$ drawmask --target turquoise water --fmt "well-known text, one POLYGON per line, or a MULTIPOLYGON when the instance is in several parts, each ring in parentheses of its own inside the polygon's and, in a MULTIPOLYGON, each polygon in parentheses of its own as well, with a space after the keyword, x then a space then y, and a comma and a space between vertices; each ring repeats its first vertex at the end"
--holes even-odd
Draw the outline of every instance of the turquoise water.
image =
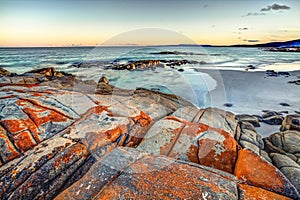
POLYGON ((249 65, 253 65, 257 67, 268 64, 281 63, 288 63, 300 61, 300 53, 272 52, 262 51, 261 49, 255 48, 239 48, 217 47, 182 46, 143 47, 138 46, 128 47, 103 47, 73 47, 51 48, 0 48, 0 66, 17 73, 21 73, 36 68, 53 66, 58 68, 69 69, 71 64, 86 61, 96 61, 111 62, 115 61, 120 62, 125 62, 129 60, 158 59, 186 59, 201 62, 201 67, 215 67, 243 69, 249 65), (194 55, 171 55, 173 54, 164 55, 152 54, 161 51, 175 51, 196 54, 194 55))

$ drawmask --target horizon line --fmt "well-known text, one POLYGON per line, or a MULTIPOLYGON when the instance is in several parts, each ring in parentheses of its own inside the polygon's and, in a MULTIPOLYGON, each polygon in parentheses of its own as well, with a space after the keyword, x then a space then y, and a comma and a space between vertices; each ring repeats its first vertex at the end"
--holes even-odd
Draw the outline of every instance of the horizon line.
POLYGON ((300 40, 300 39, 291 39, 293 40, 277 41, 272 41, 263 43, 243 44, 237 44, 223 45, 203 44, 150 44, 127 44, 121 45, 123 44, 109 45, 78 45, 58 46, 0 46, 0 48, 90 48, 95 47, 93 48, 100 47, 133 47, 137 46, 144 47, 170 46, 195 46, 214 47, 223 47, 242 46, 252 46, 266 44, 270 43, 283 42, 288 42, 298 40, 300 40))

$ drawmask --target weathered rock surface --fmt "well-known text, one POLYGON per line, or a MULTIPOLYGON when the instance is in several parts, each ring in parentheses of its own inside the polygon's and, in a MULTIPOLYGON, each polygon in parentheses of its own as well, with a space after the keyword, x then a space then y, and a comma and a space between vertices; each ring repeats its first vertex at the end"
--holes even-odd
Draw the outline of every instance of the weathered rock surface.
POLYGON ((283 121, 283 117, 281 116, 270 116, 272 117, 264 118, 263 121, 264 122, 270 125, 281 125, 283 121))
POLYGON ((236 115, 236 119, 239 121, 243 121, 251 123, 252 125, 256 127, 260 127, 259 120, 256 116, 243 114, 244 115, 236 115))
POLYGON ((278 169, 268 162, 262 159, 258 155, 247 149, 244 149, 239 151, 238 159, 235 168, 234 175, 243 183, 244 183, 261 188, 277 193, 294 198, 298 198, 298 195, 295 195, 295 189, 293 185, 289 181, 278 169))
POLYGON ((275 134, 263 141, 250 122, 236 120, 235 114, 214 108, 199 109, 177 96, 146 90, 141 88, 134 91, 121 89, 108 84, 108 80, 103 78, 99 83, 83 81, 73 76, 59 74, 51 69, 36 70, 26 74, 26 78, 35 78, 38 82, 33 84, 24 81, 24 76, 16 76, 16 80, 23 79, 23 83, 11 81, 14 77, 4 76, 9 82, 0 86, 0 199, 143 199, 147 198, 164 199, 256 199, 268 198, 287 199, 299 199, 299 181, 297 177, 299 173, 299 131, 291 130, 275 134))
POLYGON ((270 153, 273 163, 290 181, 296 187, 299 192, 300 190, 300 152, 300 132, 295 130, 286 130, 288 131, 280 132, 276 133, 264 139, 266 150, 270 153))
POLYGON ((289 157, 282 154, 275 153, 271 153, 271 156, 274 164, 277 168, 281 170, 281 171, 294 185, 299 192, 300 190, 300 165, 290 158, 289 157))
POLYGON ((239 184, 239 198, 242 199, 247 200, 251 200, 258 199, 256 200, 263 199, 270 199, 283 200, 287 200, 291 199, 285 196, 279 195, 275 193, 259 188, 243 184, 239 184))
POLYGON ((284 119, 282 123, 281 130, 281 131, 290 130, 295 130, 300 131, 300 115, 296 114, 292 115, 287 115, 284 119))

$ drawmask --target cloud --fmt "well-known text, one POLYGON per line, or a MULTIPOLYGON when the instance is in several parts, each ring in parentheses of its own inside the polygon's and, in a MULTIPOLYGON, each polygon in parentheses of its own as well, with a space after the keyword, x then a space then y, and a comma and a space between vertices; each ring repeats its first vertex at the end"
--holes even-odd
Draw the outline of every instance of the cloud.
POLYGON ((258 16, 267 15, 265 14, 269 11, 275 10, 273 11, 278 11, 280 12, 284 10, 288 10, 292 8, 286 5, 280 5, 276 3, 272 4, 274 5, 269 5, 266 7, 261 9, 260 12, 250 12, 248 13, 244 16, 241 17, 254 16, 258 16))
POLYGON ((280 5, 275 3, 272 5, 270 5, 265 8, 263 8, 259 11, 264 12, 274 10, 287 10, 292 9, 288 6, 286 5, 280 5))
POLYGON ((252 12, 254 13, 247 13, 246 17, 247 16, 256 16, 267 15, 264 13, 252 12))
POLYGON ((238 28, 238 30, 248 30, 248 28, 246 27, 242 28, 238 28))
POLYGON ((243 40, 251 43, 259 42, 261 40, 250 40, 252 39, 249 40, 245 39, 243 40))

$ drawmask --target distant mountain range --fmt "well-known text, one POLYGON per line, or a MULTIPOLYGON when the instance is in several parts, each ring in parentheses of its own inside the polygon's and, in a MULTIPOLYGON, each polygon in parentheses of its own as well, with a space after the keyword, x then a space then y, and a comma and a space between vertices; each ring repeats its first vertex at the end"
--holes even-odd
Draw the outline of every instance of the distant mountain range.
POLYGON ((287 41, 283 42, 274 42, 258 44, 251 44, 247 45, 243 44, 237 45, 196 45, 182 44, 179 46, 194 46, 211 47, 266 47, 281 48, 296 47, 300 47, 300 39, 296 39, 296 40, 287 41))
POLYGON ((232 47, 266 47, 283 48, 296 47, 300 47, 300 39, 296 39, 298 40, 294 40, 282 42, 273 42, 260 44, 250 45, 232 45, 232 47))

